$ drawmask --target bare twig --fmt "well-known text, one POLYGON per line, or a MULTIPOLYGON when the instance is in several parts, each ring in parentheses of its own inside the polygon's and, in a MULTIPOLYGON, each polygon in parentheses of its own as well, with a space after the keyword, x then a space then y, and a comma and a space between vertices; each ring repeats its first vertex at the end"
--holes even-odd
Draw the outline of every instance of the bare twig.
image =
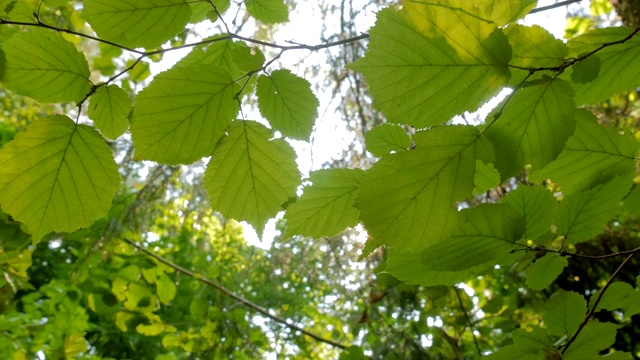
POLYGON ((316 340, 341 349, 347 349, 347 346, 332 340, 320 336, 291 323, 285 319, 273 314, 266 309, 234 293, 228 289, 200 274, 195 273, 172 262, 154 253, 137 243, 125 237, 124 241, 151 257, 183 274, 203 283, 208 286, 217 290, 229 297, 272 320, 290 329, 301 333, 316 340))
POLYGON ((464 314, 475 345, 477 352, 479 356, 482 356, 482 353, 479 344, 475 335, 474 332, 473 324, 465 307, 463 303, 463 301, 460 295, 460 289, 454 286, 454 289, 461 309, 464 314))
POLYGON ((567 0, 565 1, 561 1, 554 4, 540 7, 538 7, 530 11, 529 14, 532 14, 541 12, 553 9, 564 6, 567 6, 571 4, 580 2, 583 0, 567 0))

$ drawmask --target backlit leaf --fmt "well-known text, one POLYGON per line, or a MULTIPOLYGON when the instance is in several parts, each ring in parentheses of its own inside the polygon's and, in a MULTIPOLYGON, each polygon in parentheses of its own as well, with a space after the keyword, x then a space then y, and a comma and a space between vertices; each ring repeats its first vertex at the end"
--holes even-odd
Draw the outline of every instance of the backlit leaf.
POLYGON ((157 75, 149 86, 139 93, 135 100, 135 105, 131 125, 131 132, 136 151, 136 158, 171 164, 189 163, 211 154, 217 142, 238 111, 238 103, 233 99, 239 89, 228 72, 212 66, 200 65, 192 66, 178 67, 157 75))
POLYGON ((565 267, 568 266, 568 261, 566 258, 554 253, 547 253, 541 258, 537 260, 527 268, 525 273, 528 287, 534 290, 542 290, 551 284, 562 272, 565 267))
POLYGON ((454 126, 446 126, 416 134, 417 138, 424 137, 413 150, 385 156, 370 168, 364 176, 356 206, 361 210, 361 218, 370 235, 367 245, 369 251, 383 245, 402 247, 406 249, 422 249, 447 237, 454 228, 456 214, 455 201, 464 199, 471 195, 475 170, 476 142, 479 137, 476 127, 454 126))
POLYGON ((174 282, 164 273, 157 277, 156 284, 158 298, 163 304, 167 304, 175 297, 177 289, 174 282))
POLYGON ((405 130, 401 127, 394 124, 384 123, 373 128, 365 134, 365 138, 366 150, 370 152, 375 156, 380 157, 393 151, 397 152, 407 150, 411 143, 411 139, 405 130))
POLYGON ((558 79, 544 78, 531 83, 527 86, 516 91, 498 119, 489 125, 485 133, 492 142, 496 151, 496 167, 501 174, 503 181, 522 172, 525 165, 532 165, 534 169, 540 169, 556 158, 563 148, 567 140, 574 130, 575 123, 573 114, 575 110, 572 98, 572 89, 566 81, 558 79))
POLYGON ((31 123, 25 132, 20 134, 0 150, 0 203, 3 209, 16 219, 27 225, 35 240, 52 231, 71 231, 91 225, 96 219, 106 214, 111 205, 111 201, 120 183, 120 177, 110 148, 96 131, 84 125, 77 125, 70 119, 64 116, 53 116, 31 123))
POLYGON ((513 250, 515 242, 519 240, 524 231, 523 219, 507 204, 483 204, 474 208, 462 210, 459 215, 459 223, 451 236, 425 249, 422 259, 428 269, 447 271, 458 271, 490 261, 513 250))
POLYGON ((31 6, 26 0, 0 0, 0 18, 5 19, 16 21, 31 22, 35 20, 33 14, 36 8, 31 6))
POLYGON ((551 192, 541 186, 527 186, 521 185, 516 189, 508 194, 500 200, 510 205, 525 219, 525 238, 533 240, 541 236, 546 233, 554 222, 557 204, 556 200, 551 192))
POLYGON ((17 93, 31 97, 39 101, 48 102, 55 102, 78 101, 88 94, 91 87, 89 67, 85 57, 76 49, 74 45, 64 39, 59 33, 38 29, 32 29, 28 31, 16 33, 10 38, 2 43, 0 47, 4 55, 4 62, 0 79, 7 88, 17 93))
POLYGON ((248 221, 261 235, 265 223, 283 209, 283 204, 295 195, 295 191, 301 179, 295 161, 295 151, 282 139, 271 140, 274 134, 261 124, 250 121, 236 121, 228 128, 228 136, 223 139, 213 153, 205 174, 205 186, 213 208, 223 213, 225 217, 248 221))
POLYGON ((618 177, 608 183, 600 185, 590 190, 584 192, 568 195, 564 199, 562 203, 558 206, 557 215, 557 234, 566 237, 568 242, 574 244, 588 240, 601 233, 607 222, 613 218, 619 210, 623 198, 627 194, 632 183, 630 177, 618 177))
POLYGON ((503 33, 488 21, 461 9, 468 6, 468 2, 463 0, 452 0, 433 3, 406 1, 400 11, 392 7, 378 12, 376 24, 369 32, 370 40, 366 56, 353 64, 352 68, 364 74, 370 87, 374 105, 385 114, 390 122, 410 124, 420 128, 441 123, 464 111, 476 109, 500 90, 508 82, 510 75, 507 65, 511 57, 511 49, 503 33))
MULTIPOLYGON (((482 15, 498 24, 496 25, 502 26, 508 23, 513 22, 525 16, 536 4, 538 0, 504 0, 500 1, 487 1, 479 2, 482 15)), ((515 24, 510 25, 514 26, 515 24)))
POLYGON ((100 87, 91 98, 88 110, 89 117, 94 120, 95 125, 98 127, 105 137, 112 139, 116 138, 123 134, 127 129, 129 125, 128 116, 132 109, 132 104, 128 94, 118 86, 114 85, 110 85, 105 87, 100 87))
POLYGON ((478 195, 483 193, 499 185, 500 183, 500 175, 499 173, 492 164, 486 164, 480 160, 476 160, 476 171, 474 179, 474 184, 473 195, 478 195))
POLYGON ((312 185, 304 187, 303 194, 299 199, 288 207, 285 217, 287 228, 284 239, 296 234, 316 238, 334 235, 348 227, 358 224, 358 210, 353 206, 359 189, 359 184, 365 171, 358 169, 326 169, 312 172, 309 179, 312 185))
POLYGON ((270 75, 261 75, 258 80, 257 87, 258 104, 261 114, 269 121, 273 128, 279 131, 285 136, 301 140, 308 140, 311 134, 316 117, 319 104, 318 100, 311 90, 310 85, 308 81, 295 75, 286 69, 274 70, 270 75))
POLYGON ((440 271, 429 268, 429 264, 424 260, 424 251, 419 252, 415 251, 404 251, 388 249, 386 271, 398 279, 408 284, 417 284, 425 286, 436 286, 443 285, 452 286, 473 276, 473 270, 477 270, 478 266, 474 268, 457 271, 440 271))
POLYGON ((85 0, 82 15, 96 32, 99 37, 130 47, 156 48, 184 29, 191 16, 191 8, 187 0, 138 0, 134 1, 122 0, 85 0))
POLYGON ((530 181, 537 182, 550 178, 554 183, 559 184, 564 194, 590 189, 597 185, 608 181, 617 175, 626 175, 635 169, 635 156, 639 149, 637 140, 629 134, 622 135, 615 129, 602 127, 597 124, 597 120, 593 114, 585 110, 576 110, 576 129, 558 158, 541 170, 534 170, 530 177, 530 181))
POLYGON ((587 309, 586 299, 578 293, 559 290, 545 303, 546 309, 542 316, 545 326, 551 334, 561 337, 567 335, 571 336, 577 329, 579 325, 586 315, 587 309))
POLYGON ((288 10, 287 6, 283 0, 245 0, 245 3, 247 10, 253 17, 261 22, 270 24, 273 23, 282 23, 288 21, 288 10))

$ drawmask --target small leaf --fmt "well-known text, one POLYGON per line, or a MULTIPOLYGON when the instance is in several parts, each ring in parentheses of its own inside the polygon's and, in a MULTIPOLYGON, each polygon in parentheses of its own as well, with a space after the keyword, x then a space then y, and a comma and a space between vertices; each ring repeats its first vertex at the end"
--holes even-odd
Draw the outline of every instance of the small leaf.
POLYGON ((583 296, 577 293, 559 290, 546 302, 546 310, 542 316, 545 326, 551 334, 561 337, 567 335, 571 336, 577 329, 579 325, 583 320, 587 312, 587 303, 583 296))
POLYGON ((474 179, 474 188, 472 194, 477 195, 484 193, 489 190, 499 185, 500 185, 500 174, 491 163, 487 165, 482 160, 476 160, 476 171, 474 179))
POLYGON ((593 114, 585 110, 576 110, 576 129, 573 135, 569 139, 560 156, 540 171, 534 170, 530 177, 530 181, 537 182, 550 178, 553 182, 559 184, 564 194, 587 190, 610 180, 615 176, 629 174, 635 170, 635 157, 639 149, 638 141, 630 134, 621 135, 616 129, 598 126, 597 120, 593 114))
POLYGON ((576 339, 566 351, 563 356, 563 360, 577 360, 597 358, 599 351, 603 350, 611 346, 615 341, 618 325, 611 323, 604 323, 592 320, 585 326, 576 339))
POLYGON ((630 177, 618 177, 608 183, 600 185, 590 190, 583 192, 566 196, 562 203, 558 206, 557 215, 557 231, 558 235, 565 236, 570 244, 574 244, 588 240, 602 232, 607 222, 613 218, 620 210, 620 205, 623 198, 627 194, 632 183, 630 177))
POLYGON ((527 280, 527 285, 533 290, 543 290, 553 282, 562 272, 565 267, 568 266, 568 260, 560 255, 553 253, 548 253, 527 268, 525 273, 527 280))
POLYGON ((597 55, 592 55, 585 59, 572 66, 571 79, 574 83, 579 84, 585 84, 590 82, 597 78, 600 71, 601 64, 600 59, 597 55))
POLYGON ((106 214, 111 205, 111 201, 120 184, 120 176, 111 150, 102 137, 93 129, 84 125, 78 125, 66 116, 52 116, 31 123, 25 132, 20 134, 0 150, 0 205, 17 220, 27 225, 36 241, 50 231, 71 231, 91 225, 96 219, 106 214))
POLYGON ((258 48, 252 48, 241 42, 237 42, 232 50, 232 56, 233 60, 236 64, 240 70, 249 72, 258 70, 262 67, 266 59, 264 53, 258 48))
POLYGON ((541 186, 529 186, 519 185, 516 190, 510 192, 500 200, 510 205, 525 219, 525 238, 533 240, 538 238, 550 230, 550 228, 555 221, 555 217, 557 202, 552 193, 548 190, 541 186))
POLYGON ((258 79, 257 89, 258 103, 261 114, 269 121, 273 128, 279 131, 285 136, 301 140, 308 140, 311 134, 316 117, 319 104, 318 100, 311 90, 309 82, 284 69, 273 71, 270 75, 261 75, 258 79))
POLYGON ((136 151, 136 158, 150 160, 170 164, 187 164, 211 154, 217 142, 238 111, 238 103, 233 99, 239 89, 228 72, 212 66, 202 65, 193 65, 182 67, 175 67, 156 76, 149 86, 140 92, 135 99, 135 105, 131 123, 131 132, 136 151))
POLYGON ((16 33, 10 38, 2 43, 1 48, 4 53, 4 61, 0 79, 7 88, 20 94, 45 102, 55 102, 78 101, 89 93, 91 85, 89 78, 90 74, 88 64, 83 54, 78 51, 73 44, 63 39, 61 34, 47 30, 37 29, 31 29, 28 31, 16 33))
POLYGON ((408 149, 411 143, 411 139, 405 130, 401 127, 397 125, 388 123, 384 123, 373 128, 365 134, 365 140, 366 150, 368 151, 377 157, 381 157, 392 152, 400 152, 408 149))
POLYGON ((167 304, 175 297, 177 289, 174 282, 164 273, 158 277, 156 281, 156 285, 158 298, 163 304, 167 304))
POLYGON ((556 38, 544 28, 536 25, 530 27, 516 24, 510 24, 504 31, 512 48, 513 56, 510 65, 520 67, 525 69, 511 68, 512 73, 511 84, 517 85, 529 75, 529 69, 558 67, 562 65, 568 54, 568 48, 561 40, 556 38))
POLYGON ((274 136, 271 131, 259 123, 250 121, 236 121, 228 128, 228 135, 220 143, 213 153, 205 174, 204 186, 207 191, 213 208, 229 218, 248 221, 261 235, 265 223, 283 209, 283 204, 295 195, 300 177, 295 161, 295 153, 289 144, 282 139, 269 140, 274 136))
POLYGON ((191 8, 186 0, 138 0, 134 1, 122 0, 85 0, 82 15, 96 32, 100 38, 113 41, 126 46, 135 47, 153 48, 158 47, 167 41, 173 36, 184 29, 191 17, 191 8))
POLYGON ((355 200, 364 171, 357 169, 325 169, 311 173, 309 181, 313 184, 304 188, 302 196, 294 203, 289 206, 285 215, 287 230, 282 237, 287 238, 295 234, 317 238, 325 236, 333 236, 348 227, 358 224, 358 211, 354 206, 355 200))
POLYGON ((269 24, 287 22, 289 19, 287 6, 283 0, 245 0, 245 4, 247 8, 248 13, 258 21, 269 24))
POLYGON ((143 335, 150 336, 154 336, 159 335, 163 333, 165 329, 165 325, 161 323, 155 323, 148 325, 140 324, 136 326, 136 331, 141 334, 143 335))
POLYGON ((517 359, 534 360, 547 359, 543 357, 553 346, 553 341, 550 335, 543 329, 537 326, 533 326, 530 330, 524 329, 516 329, 512 334, 514 344, 505 347, 486 357, 487 360, 508 360, 517 359))
POLYGON ((92 97, 91 96, 88 112, 89 117, 94 120, 95 124, 106 137, 111 139, 115 139, 124 133, 127 129, 129 125, 128 116, 132 109, 132 104, 128 94, 118 86, 114 85, 104 87, 100 87, 92 97))

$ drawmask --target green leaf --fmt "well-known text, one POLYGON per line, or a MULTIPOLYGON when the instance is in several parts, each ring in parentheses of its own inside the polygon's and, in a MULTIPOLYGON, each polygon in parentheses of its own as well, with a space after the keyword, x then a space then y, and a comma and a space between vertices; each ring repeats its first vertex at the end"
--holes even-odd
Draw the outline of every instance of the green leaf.
POLYGON ((531 360, 552 359, 543 356, 553 347, 553 340, 545 330, 537 326, 533 326, 530 330, 524 329, 516 329, 512 334, 514 344, 507 346, 492 354, 485 358, 489 360, 505 360, 519 359, 531 360))
POLYGON ((572 65, 571 78, 572 82, 576 84, 584 84, 588 83, 592 81, 598 77, 600 71, 601 65, 600 57, 596 55, 592 55, 584 60, 579 62, 573 66, 572 65))
POLYGON ((370 39, 367 55, 350 66, 364 75, 370 87, 374 105, 385 114, 390 122, 410 124, 420 128, 439 124, 464 111, 476 109, 497 93, 508 82, 510 75, 507 65, 511 57, 511 50, 504 33, 494 25, 463 9, 469 7, 469 2, 462 0, 452 0, 436 4, 411 2, 405 2, 400 12, 393 7, 378 11, 376 25, 369 31, 370 39))
POLYGON ((598 305, 597 310, 605 309, 612 311, 617 309, 621 309, 624 311, 626 318, 640 313, 640 293, 630 285, 624 282, 613 282, 607 289, 598 305))
POLYGON ((122 0, 85 0, 82 15, 96 32, 99 37, 108 40, 130 47, 135 47, 153 48, 158 47, 167 41, 173 36, 184 29, 191 17, 191 7, 186 0, 138 0, 134 1, 122 0))
POLYGON ((563 360, 578 360, 596 358, 600 351, 610 347, 615 341, 618 325, 611 323, 604 323, 593 320, 592 319, 584 328, 570 347, 568 348, 563 356, 563 360))
POLYGON ((248 72, 256 71, 262 67, 266 59, 264 53, 258 48, 251 48, 244 43, 238 42, 233 44, 236 45, 232 50, 232 56, 233 60, 240 70, 248 72))
POLYGON ((131 132, 138 159, 154 160, 162 163, 173 164, 189 163, 211 154, 217 142, 238 111, 238 103, 233 99, 239 89, 228 72, 212 66, 202 65, 178 67, 157 75, 149 86, 139 93, 135 100, 135 105, 131 125, 131 132))
POLYGON ((519 185, 515 190, 508 193, 508 194, 500 200, 510 205, 525 219, 525 239, 535 239, 546 233, 551 227, 555 220, 555 216, 557 205, 557 201, 550 191, 541 186, 529 186, 519 185))
POLYGON ((314 122, 318 114, 317 110, 320 103, 311 90, 309 82, 284 69, 273 71, 270 75, 261 75, 258 79, 257 89, 258 103, 261 114, 269 121, 273 128, 279 131, 285 136, 301 140, 308 140, 311 134, 314 122))
POLYGON ((534 290, 543 290, 553 282, 562 272, 565 267, 568 266, 568 261, 566 258, 554 253, 547 253, 540 259, 539 259, 528 267, 525 272, 528 287, 534 290))
POLYGON ((350 346, 342 352, 341 351, 340 356, 338 360, 365 360, 369 359, 364 353, 362 349, 362 348, 355 346, 350 346))
POLYGON ((88 110, 89 117, 94 120, 95 124, 106 138, 114 139, 123 134, 127 129, 129 125, 128 116, 132 109, 132 104, 128 94, 118 86, 114 85, 104 87, 100 87, 91 98, 88 110))
POLYGON ((578 328, 579 325, 583 320, 587 312, 587 303, 583 296, 577 293, 559 290, 546 302, 546 310, 542 316, 545 326, 551 334, 561 337, 567 335, 571 336, 578 328))
POLYGON ((455 201, 469 197, 473 188, 475 169, 476 142, 479 138, 478 128, 467 126, 446 126, 419 133, 414 138, 420 140, 414 150, 388 155, 382 158, 367 171, 362 182, 356 206, 361 212, 361 218, 370 235, 365 253, 382 245, 402 247, 406 249, 422 249, 447 237, 452 231, 456 221, 455 201))
POLYGON ((287 229, 283 237, 287 238, 295 234, 317 238, 325 236, 333 236, 346 228, 357 225, 359 213, 354 204, 359 188, 359 184, 364 174, 361 169, 328 169, 312 172, 309 179, 312 185, 304 187, 303 194, 297 201, 289 206, 285 215, 287 229))
MULTIPOLYGON (((492 20, 499 26, 503 26, 509 23, 511 23, 523 17, 537 4, 537 0, 504 0, 500 1, 488 1, 480 2, 479 6, 483 15, 487 18, 492 20)), ((510 27, 517 25, 515 24, 511 24, 510 27)))
MULTIPOLYGON (((640 36, 634 36, 624 43, 606 47, 596 53, 600 60, 600 73, 594 80, 588 83, 575 85, 576 105, 600 103, 620 91, 633 89, 640 84, 640 73, 631 65, 640 55, 640 36)), ((605 44, 623 40, 632 34, 633 29, 622 27, 611 27, 593 30, 581 36, 571 39, 567 44, 570 49, 570 56, 577 57, 594 50, 605 44)))
POLYGON ((607 222, 613 218, 620 210, 621 201, 628 192, 632 182, 630 177, 618 177, 608 183, 600 185, 590 190, 584 192, 565 196, 563 202, 558 206, 557 217, 557 231, 558 235, 565 236, 568 242, 574 244, 588 240, 601 233, 607 222))
POLYGON ((554 182, 560 185, 564 194, 586 190, 610 180, 617 175, 625 175, 635 170, 635 156, 639 149, 638 141, 631 135, 627 134, 622 135, 615 129, 602 127, 597 124, 597 120, 593 114, 585 110, 576 110, 576 129, 573 135, 569 139, 564 149, 558 158, 540 171, 534 170, 530 177, 530 181, 539 182, 549 178, 554 182))
POLYGON ((33 15, 36 8, 31 6, 26 0, 0 0, 0 18, 5 19, 16 21, 29 22, 34 22, 34 17, 33 15))
POLYGON ((31 123, 25 132, 20 134, 0 150, 0 204, 12 217, 28 226, 34 240, 38 240, 47 233, 53 231, 71 231, 91 225, 95 220, 107 213, 114 195, 120 184, 120 176, 110 148, 96 131, 87 126, 76 124, 66 116, 52 116, 31 123))
POLYGON ((484 193, 500 184, 500 174, 491 163, 487 164, 480 160, 476 160, 476 171, 474 179, 474 188, 472 194, 477 195, 484 193))
POLYGON ((174 282, 164 273, 157 277, 156 284, 158 299, 164 304, 168 304, 175 297, 177 289, 174 282))
POLYGON ((88 94, 91 87, 89 67, 84 55, 77 50, 74 45, 63 39, 61 34, 47 30, 37 29, 32 29, 28 31, 16 33, 10 38, 2 43, 1 48, 4 54, 4 63, 0 79, 7 88, 20 94, 28 96, 43 102, 55 102, 78 101, 88 94))
POLYGON ((510 24, 504 31, 512 48, 513 54, 510 65, 520 67, 525 69, 511 68, 512 75, 511 84, 517 85, 529 75, 529 69, 557 67, 562 65, 568 54, 567 46, 561 40, 556 38, 550 33, 542 27, 536 25, 529 27, 516 24, 510 24))
POLYGON ((141 334, 143 335, 150 336, 154 336, 159 335, 163 333, 165 329, 165 325, 161 323, 154 323, 149 325, 139 324, 136 327, 136 331, 141 334))
POLYGON ((474 272, 483 266, 477 266, 473 268, 459 271, 440 271, 431 269, 425 258, 425 251, 418 252, 414 251, 402 251, 391 248, 387 250, 387 265, 385 271, 407 284, 418 284, 424 286, 437 286, 442 285, 451 286, 473 277, 474 272))
POLYGON ((274 136, 272 132, 261 124, 250 121, 236 121, 228 128, 228 136, 223 139, 213 153, 205 174, 205 188, 209 195, 212 206, 226 217, 247 221, 261 234, 266 222, 284 208, 283 204, 296 194, 296 188, 301 180, 295 161, 295 151, 282 139, 269 140, 274 136))
POLYGON ((513 250, 515 242, 519 240, 524 230, 523 219, 507 204, 482 204, 474 208, 462 210, 459 215, 460 220, 457 228, 450 237, 427 248, 424 252, 423 260, 426 267, 433 270, 450 271, 458 271, 490 261, 513 250))
POLYGON ((522 172, 525 165, 532 165, 534 169, 540 169, 556 158, 562 150, 567 140, 574 130, 575 126, 574 114, 575 108, 573 104, 571 86, 565 81, 558 79, 545 78, 533 82, 515 92, 500 116, 496 121, 488 125, 486 135, 492 142, 496 151, 496 167, 501 174, 503 181, 522 172))
POLYGON ((366 150, 378 157, 391 153, 392 151, 397 152, 403 151, 408 149, 411 143, 410 137, 402 127, 394 124, 384 123, 373 128, 365 134, 365 138, 366 150))
POLYGON ((247 8, 248 13, 258 21, 269 24, 287 22, 289 19, 287 6, 283 0, 245 0, 245 4, 247 8))

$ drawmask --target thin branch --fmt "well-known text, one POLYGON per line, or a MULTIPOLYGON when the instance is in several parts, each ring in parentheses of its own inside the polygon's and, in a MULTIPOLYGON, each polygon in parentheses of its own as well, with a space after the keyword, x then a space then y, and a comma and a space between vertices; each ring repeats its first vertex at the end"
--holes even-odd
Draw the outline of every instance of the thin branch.
POLYGON ((227 296, 239 302, 255 311, 292 330, 299 332, 316 340, 341 349, 347 349, 347 346, 329 339, 324 338, 287 321, 287 320, 273 314, 266 309, 234 293, 228 289, 200 274, 197 274, 170 261, 150 251, 139 244, 129 239, 125 238, 123 240, 149 256, 181 273, 205 284, 206 285, 215 289, 227 296))
POLYGON ((529 12, 529 14, 533 14, 553 9, 564 6, 567 6, 571 4, 580 2, 583 0, 568 0, 564 1, 561 1, 554 4, 540 7, 534 9, 529 12))
POLYGON ((475 335, 473 325, 468 313, 463 303, 462 299, 460 295, 460 289, 454 286, 454 289, 461 309, 464 314, 472 336, 477 352, 479 356, 482 356, 482 353, 479 344, 475 335))
POLYGON ((585 259, 590 260, 603 260, 626 255, 634 255, 640 253, 640 247, 629 250, 603 255, 594 256, 590 255, 585 255, 572 253, 562 250, 549 249, 544 247, 532 246, 523 245, 523 249, 526 251, 540 251, 547 252, 556 253, 562 256, 585 259))
POLYGON ((606 291, 613 281, 617 276, 625 265, 637 254, 633 253, 628 256, 614 272, 603 287, 598 293, 597 297, 580 325, 577 330, 565 345, 561 353, 564 354, 570 346, 576 339, 580 333, 584 328, 588 322, 595 312, 599 303, 604 295, 606 291))

